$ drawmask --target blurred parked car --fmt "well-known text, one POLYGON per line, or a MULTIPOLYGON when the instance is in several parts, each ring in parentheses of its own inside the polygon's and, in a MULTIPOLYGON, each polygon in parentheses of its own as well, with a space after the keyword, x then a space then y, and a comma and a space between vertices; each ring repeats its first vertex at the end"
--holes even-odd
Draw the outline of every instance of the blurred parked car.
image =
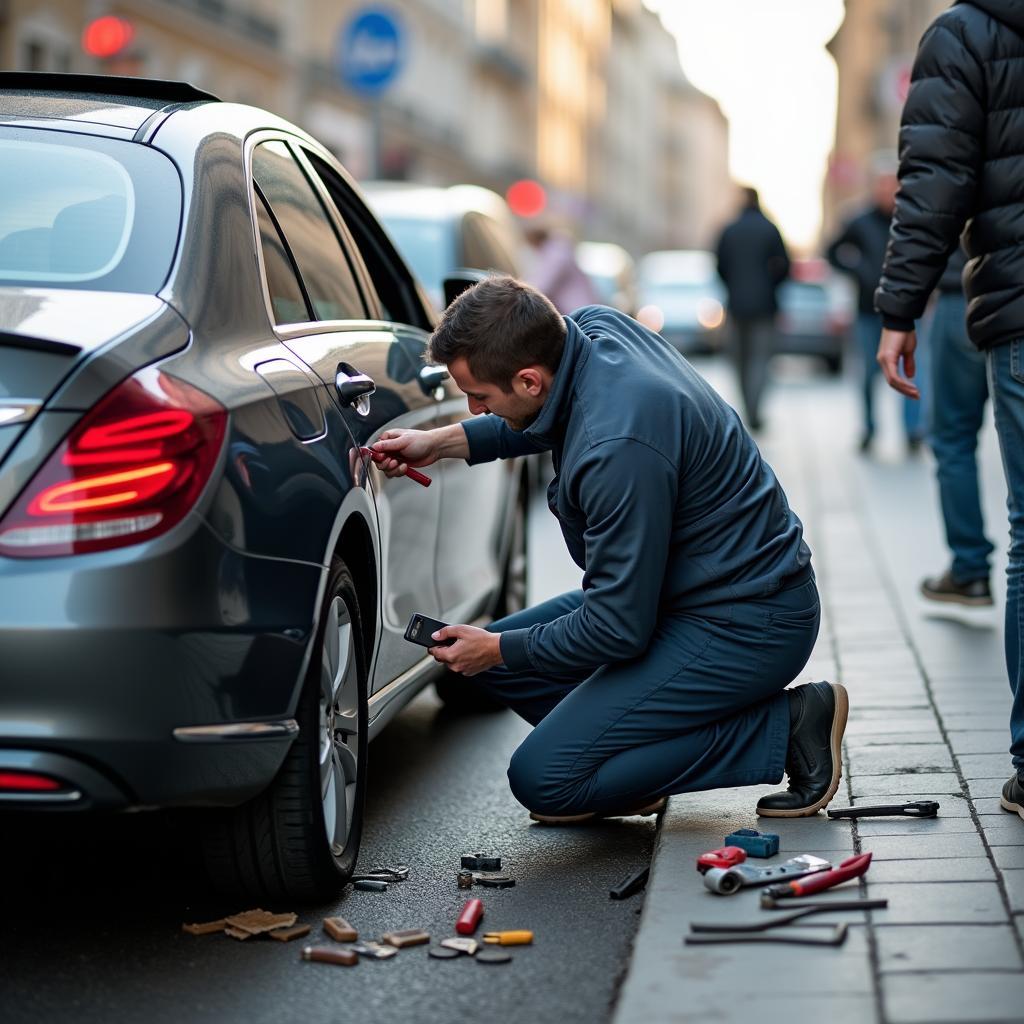
POLYGON ((368 741, 436 674, 436 662, 402 636, 412 611, 458 622, 484 621, 518 584, 508 567, 522 564, 522 464, 437 465, 430 488, 383 476, 359 451, 392 425, 430 427, 461 421, 468 410, 444 368, 422 362, 434 319, 413 277, 341 166, 311 136, 261 109, 226 103, 186 85, 137 79, 0 73, 0 503, 0 810, 59 812, 197 807, 196 840, 213 881, 227 894, 246 899, 326 899, 339 891, 353 871, 360 842, 368 741))
POLYGON ((514 219, 504 199, 490 190, 470 185, 438 187, 399 182, 370 181, 361 185, 370 206, 385 225, 396 245, 439 309, 444 309, 443 280, 456 268, 492 271, 521 276, 522 241, 514 219))
POLYGON ((821 260, 794 261, 790 277, 779 289, 779 312, 777 318, 776 354, 815 355, 823 360, 830 374, 837 375, 842 371, 844 353, 847 343, 854 313, 848 285, 821 260))
POLYGON ((638 266, 639 303, 638 320, 657 332, 685 354, 716 352, 723 347, 723 329, 726 320, 724 287, 718 277, 713 253, 699 250, 667 250, 649 253, 641 259, 638 266))
POLYGON ((635 316, 638 309, 638 299, 634 260, 625 249, 615 243, 581 242, 576 247, 577 262, 587 276, 600 297, 601 302, 630 316, 635 316))

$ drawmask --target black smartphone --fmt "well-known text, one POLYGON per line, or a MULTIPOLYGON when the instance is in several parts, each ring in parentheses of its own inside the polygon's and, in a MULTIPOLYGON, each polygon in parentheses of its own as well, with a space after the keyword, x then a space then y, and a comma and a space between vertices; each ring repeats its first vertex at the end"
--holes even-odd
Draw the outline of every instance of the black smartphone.
POLYGON ((453 638, 446 641, 436 641, 432 639, 432 634, 449 624, 431 618, 415 612, 411 617, 403 637, 408 641, 428 648, 436 646, 449 646, 456 642, 453 638))

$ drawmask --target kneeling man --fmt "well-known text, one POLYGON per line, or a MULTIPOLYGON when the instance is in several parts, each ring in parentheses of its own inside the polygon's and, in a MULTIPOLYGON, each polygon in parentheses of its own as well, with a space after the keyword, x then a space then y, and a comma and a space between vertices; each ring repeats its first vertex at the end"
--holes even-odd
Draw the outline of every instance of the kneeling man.
POLYGON ((512 792, 536 820, 554 822, 657 811, 671 793, 779 782, 785 770, 789 787, 758 802, 758 814, 783 817, 811 815, 827 804, 838 788, 848 701, 843 686, 822 682, 785 689, 805 665, 818 635, 819 599, 800 520, 790 509, 781 486, 733 411, 674 348, 634 320, 608 308, 589 305, 564 318, 541 293, 510 277, 492 277, 474 286, 450 304, 430 342, 431 358, 445 365, 466 396, 474 419, 432 431, 387 431, 375 446, 391 456, 381 467, 391 476, 450 457, 475 463, 551 450, 555 474, 547 495, 573 559, 584 572, 582 588, 497 621, 487 629, 452 624, 433 638, 457 642, 430 649, 434 657, 536 726, 514 754, 508 771, 512 792))

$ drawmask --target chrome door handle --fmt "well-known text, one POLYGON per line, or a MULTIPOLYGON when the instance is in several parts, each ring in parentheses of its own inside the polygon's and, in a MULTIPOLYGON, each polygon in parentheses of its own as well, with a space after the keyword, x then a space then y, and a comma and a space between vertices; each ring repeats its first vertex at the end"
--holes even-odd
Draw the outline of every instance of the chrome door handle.
POLYGON ((445 366, 437 366, 429 365, 421 368, 418 375, 420 386, 424 393, 432 396, 439 400, 443 395, 439 396, 437 393, 444 381, 448 380, 450 376, 445 366))
POLYGON ((372 378, 357 371, 347 364, 343 363, 338 366, 335 383, 338 395, 343 406, 353 408, 358 415, 367 416, 370 411, 370 398, 377 388, 372 378))

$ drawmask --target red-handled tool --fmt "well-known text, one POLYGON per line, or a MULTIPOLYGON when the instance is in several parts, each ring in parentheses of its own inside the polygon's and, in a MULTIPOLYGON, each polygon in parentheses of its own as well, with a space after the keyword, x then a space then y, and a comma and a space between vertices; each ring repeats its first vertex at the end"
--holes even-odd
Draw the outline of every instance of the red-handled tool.
POLYGON ((697 870, 703 874, 712 868, 718 868, 727 869, 745 861, 747 856, 746 851, 736 846, 726 846, 701 854, 697 859, 697 870))
POLYGON ((483 916, 484 908, 482 900, 478 898, 473 898, 466 901, 457 919, 455 930, 461 935, 472 935, 477 928, 483 916))
MULTIPOLYGON (((425 487, 429 487, 432 481, 431 478, 413 468, 407 466, 405 476, 425 487)), ((360 453, 365 457, 371 458, 374 463, 378 464, 391 456, 367 447, 360 447, 360 453)))
POLYGON ((769 897, 773 899, 808 896, 833 887, 847 881, 865 875, 872 860, 872 852, 867 852, 844 860, 838 867, 783 884, 776 885, 766 889, 762 898, 769 897))

